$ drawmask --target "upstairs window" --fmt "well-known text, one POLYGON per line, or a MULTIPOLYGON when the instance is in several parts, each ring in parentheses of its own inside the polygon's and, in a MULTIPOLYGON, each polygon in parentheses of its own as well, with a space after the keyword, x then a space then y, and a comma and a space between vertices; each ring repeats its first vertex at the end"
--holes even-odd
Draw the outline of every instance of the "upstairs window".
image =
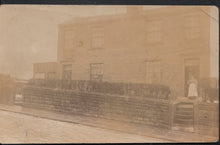
POLYGON ((91 42, 91 48, 94 49, 104 48, 104 28, 102 27, 92 27, 92 31, 91 42))
POLYGON ((146 30, 146 36, 147 42, 161 42, 162 40, 162 31, 161 22, 159 21, 147 21, 146 30))
POLYGON ((190 39, 198 38, 200 34, 199 33, 199 24, 200 26, 199 21, 199 16, 193 15, 191 16, 187 16, 185 20, 185 27, 186 33, 186 37, 190 39))
POLYGON ((90 66, 90 80, 98 81, 102 81, 103 75, 103 63, 91 63, 90 66))

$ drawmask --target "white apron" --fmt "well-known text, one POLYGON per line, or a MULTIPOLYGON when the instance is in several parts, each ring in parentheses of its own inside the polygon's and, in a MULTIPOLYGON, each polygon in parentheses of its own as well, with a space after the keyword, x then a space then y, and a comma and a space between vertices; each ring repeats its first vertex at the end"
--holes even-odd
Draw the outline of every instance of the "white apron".
POLYGON ((196 96, 197 97, 198 96, 197 87, 196 83, 195 82, 191 82, 189 85, 188 97, 195 97, 196 96))

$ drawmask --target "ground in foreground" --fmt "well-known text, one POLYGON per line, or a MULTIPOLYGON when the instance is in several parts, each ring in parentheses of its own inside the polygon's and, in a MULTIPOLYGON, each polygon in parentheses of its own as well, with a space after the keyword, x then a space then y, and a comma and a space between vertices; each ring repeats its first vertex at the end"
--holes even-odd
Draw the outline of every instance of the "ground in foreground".
POLYGON ((64 122, 47 119, 16 113, 5 111, 0 111, 0 142, 3 143, 120 143, 124 142, 128 143, 137 142, 168 142, 165 140, 132 134, 123 133, 118 131, 115 131, 93 127, 83 125, 64 122))

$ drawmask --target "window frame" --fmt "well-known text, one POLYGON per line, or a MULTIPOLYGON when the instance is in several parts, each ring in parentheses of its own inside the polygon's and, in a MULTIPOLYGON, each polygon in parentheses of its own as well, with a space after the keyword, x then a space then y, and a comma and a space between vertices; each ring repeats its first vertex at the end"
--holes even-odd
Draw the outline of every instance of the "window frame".
POLYGON ((163 27, 162 29, 163 24, 162 24, 164 20, 151 20, 147 19, 146 22, 146 27, 145 31, 146 37, 146 41, 149 43, 155 43, 162 42, 162 41, 163 31, 162 33, 163 27))
POLYGON ((185 21, 184 25, 186 38, 189 39, 195 39, 199 38, 200 34, 200 15, 198 14, 195 14, 191 15, 186 15, 184 21, 185 21))
POLYGON ((104 68, 103 70, 104 66, 104 63, 90 63, 90 80, 93 81, 102 81, 104 72, 104 68), (93 72, 94 70, 92 69, 97 69, 98 68, 99 69, 101 70, 98 70, 98 74, 96 71, 96 74, 93 74, 93 72), (96 68, 92 68, 96 65, 100 65, 100 66, 97 67, 97 66, 96 67, 96 68), (94 76, 98 76, 97 80, 95 77, 94 79, 94 76))
POLYGON ((104 26, 92 26, 91 29, 91 39, 90 41, 91 49, 103 49, 104 47, 104 41, 105 43, 104 34, 104 26))

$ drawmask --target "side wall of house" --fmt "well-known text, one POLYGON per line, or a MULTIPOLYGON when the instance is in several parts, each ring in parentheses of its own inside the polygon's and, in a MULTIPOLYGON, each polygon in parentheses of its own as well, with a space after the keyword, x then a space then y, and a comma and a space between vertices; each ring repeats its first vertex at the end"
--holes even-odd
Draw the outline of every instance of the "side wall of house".
POLYGON ((35 63, 34 65, 34 69, 33 78, 36 79, 55 79, 57 76, 57 63, 55 62, 49 62, 44 63, 35 63))

